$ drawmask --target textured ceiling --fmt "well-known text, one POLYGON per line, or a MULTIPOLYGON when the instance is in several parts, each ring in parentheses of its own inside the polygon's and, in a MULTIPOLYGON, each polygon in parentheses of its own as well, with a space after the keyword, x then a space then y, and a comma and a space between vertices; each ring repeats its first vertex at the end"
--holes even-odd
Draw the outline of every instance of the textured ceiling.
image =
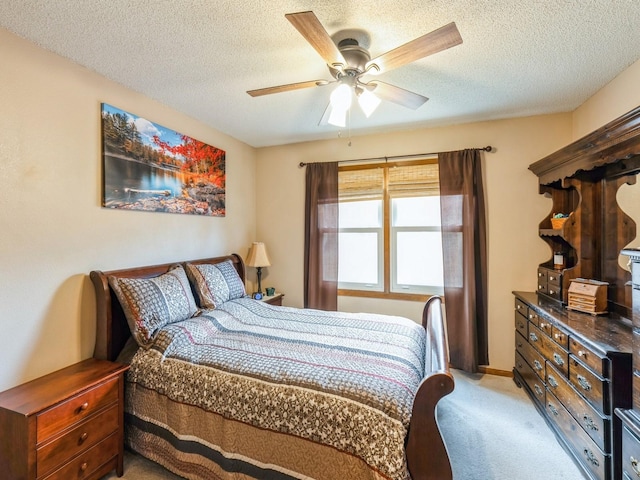
MULTIPOLYGON (((276 85, 320 79, 332 80, 324 61, 285 18, 286 13, 312 10, 330 35, 345 29, 362 29, 369 35, 372 58, 448 23, 455 21, 463 39, 463 44, 380 75, 377 79, 428 96, 430 100, 416 111, 385 101, 368 120, 354 107, 350 123, 351 135, 573 110, 640 57, 640 0, 417 0, 301 1, 181 0, 1 0, 0 5, 0 26, 203 122, 254 147, 338 137, 339 128, 328 125, 319 126, 332 87, 319 87, 252 98, 245 91, 276 85)), ((115 105, 126 110, 128 105, 115 105)))

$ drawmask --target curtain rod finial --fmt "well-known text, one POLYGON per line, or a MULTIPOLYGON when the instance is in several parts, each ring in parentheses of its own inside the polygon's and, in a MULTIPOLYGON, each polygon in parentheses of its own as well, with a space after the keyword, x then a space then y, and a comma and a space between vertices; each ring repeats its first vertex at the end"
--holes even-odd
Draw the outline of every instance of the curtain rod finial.
POLYGON ((300 162, 299 165, 300 169, 301 168, 306 166, 306 163, 302 162, 300 162))
POLYGON ((487 152, 491 152, 492 150, 492 146, 489 145, 489 146, 484 147, 483 150, 487 152))

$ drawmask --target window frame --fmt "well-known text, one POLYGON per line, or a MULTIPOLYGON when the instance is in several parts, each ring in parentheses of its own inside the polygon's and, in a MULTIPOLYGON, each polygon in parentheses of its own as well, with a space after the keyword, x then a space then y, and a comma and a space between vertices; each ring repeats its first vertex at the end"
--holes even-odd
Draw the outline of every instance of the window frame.
MULTIPOLYGON (((416 160, 352 165, 339 165, 339 171, 352 170, 360 170, 378 168, 384 168, 383 180, 382 227, 383 244, 382 249, 382 290, 366 290, 346 288, 344 284, 339 284, 338 295, 344 296, 374 298, 419 301, 425 301, 432 296, 442 294, 441 289, 431 288, 426 293, 408 292, 410 293, 392 291, 392 257, 393 253, 392 249, 391 202, 391 196, 388 186, 388 169, 398 166, 407 166, 437 164, 438 160, 436 156, 416 160)), ((416 227, 421 231, 433 231, 435 227, 416 227)), ((415 227, 398 227, 402 229, 410 229, 415 227)), ((339 229, 338 234, 343 230, 339 229)))

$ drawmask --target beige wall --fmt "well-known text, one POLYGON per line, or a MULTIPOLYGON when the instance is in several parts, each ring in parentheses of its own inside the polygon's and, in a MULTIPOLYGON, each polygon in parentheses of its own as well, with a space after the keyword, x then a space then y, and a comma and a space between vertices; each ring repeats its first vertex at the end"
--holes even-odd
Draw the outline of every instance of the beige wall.
POLYGON ((576 140, 590 133, 594 130, 615 119, 640 105, 640 60, 638 60, 596 93, 582 105, 573 112, 573 140, 576 140))
POLYGON ((91 269, 111 269, 238 252, 244 255, 255 235, 255 150, 151 99, 126 89, 64 59, 46 52, 4 31, 0 32, 0 206, 0 391, 90 356, 93 350, 95 315, 94 293, 87 275, 91 269), (100 102, 108 103, 225 150, 227 155, 227 216, 222 218, 101 209, 100 102))

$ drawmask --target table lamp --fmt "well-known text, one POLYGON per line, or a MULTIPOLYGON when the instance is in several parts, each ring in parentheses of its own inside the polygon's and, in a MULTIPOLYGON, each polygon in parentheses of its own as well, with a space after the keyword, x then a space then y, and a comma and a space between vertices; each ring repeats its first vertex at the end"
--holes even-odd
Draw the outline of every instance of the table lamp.
POLYGON ((253 242, 248 254, 246 265, 250 267, 256 267, 257 273, 258 288, 257 292, 262 296, 261 281, 262 267, 266 267, 271 265, 265 246, 263 242, 253 242))

